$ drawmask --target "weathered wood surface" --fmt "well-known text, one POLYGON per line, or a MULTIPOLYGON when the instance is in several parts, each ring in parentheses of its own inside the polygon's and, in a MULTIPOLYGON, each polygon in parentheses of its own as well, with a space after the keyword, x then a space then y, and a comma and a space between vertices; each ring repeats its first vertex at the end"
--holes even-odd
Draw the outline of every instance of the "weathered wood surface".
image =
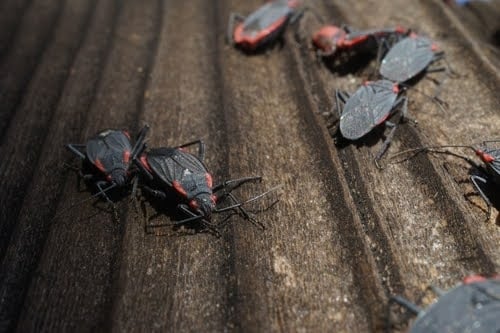
MULTIPOLYGON (((258 0, 188 1, 84 0, 0 1, 0 187, 0 261, 0 330, 47 331, 105 329, 119 331, 312 331, 359 332, 380 330, 385 316, 388 296, 396 292, 418 300, 429 283, 449 288, 467 274, 497 272, 500 266, 500 232, 496 208, 490 221, 484 222, 485 206, 477 196, 463 197, 474 192, 468 180, 470 168, 458 159, 422 154, 410 161, 377 169, 372 160, 381 143, 381 131, 358 143, 336 148, 327 128, 330 119, 322 115, 331 108, 335 88, 352 91, 370 74, 371 67, 346 74, 333 73, 316 61, 308 45, 310 34, 322 24, 308 11, 296 28, 287 31, 284 48, 249 57, 223 43, 229 12, 248 13, 262 3, 258 0), (208 233, 183 234, 167 228, 164 236, 145 233, 143 210, 154 215, 154 209, 142 201, 137 205, 126 199, 118 203, 118 218, 93 206, 91 200, 72 207, 89 196, 88 190, 78 191, 75 175, 63 166, 74 162, 63 144, 81 142, 102 128, 128 128, 135 132, 145 123, 152 125, 149 146, 175 146, 201 137, 207 144, 206 162, 217 180, 262 174, 264 182, 237 192, 242 198, 282 183, 279 204, 257 215, 266 228, 265 232, 237 217, 233 217, 219 239, 208 233)), ((498 56, 477 27, 464 9, 452 10, 438 1, 402 1, 350 2, 324 0, 305 2, 328 22, 345 23, 361 28, 404 24, 437 40, 458 77, 446 80, 440 96, 449 106, 443 111, 421 93, 433 94, 436 84, 424 78, 410 92, 409 114, 419 125, 410 122, 399 126, 390 152, 423 145, 473 143, 497 137, 500 104, 498 56)), ((169 217, 161 214, 156 221, 168 221, 169 217)))

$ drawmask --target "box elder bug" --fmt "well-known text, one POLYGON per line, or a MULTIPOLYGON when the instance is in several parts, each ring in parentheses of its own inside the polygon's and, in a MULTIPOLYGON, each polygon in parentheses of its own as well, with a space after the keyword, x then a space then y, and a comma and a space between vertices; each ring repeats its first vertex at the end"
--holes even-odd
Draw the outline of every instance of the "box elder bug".
MULTIPOLYGON (((167 199, 170 193, 175 192, 180 202, 176 207, 189 217, 171 224, 178 225, 190 222, 199 221, 218 235, 215 225, 211 223, 211 214, 229 211, 237 212, 246 219, 264 228, 261 224, 251 217, 247 211, 242 207, 245 203, 256 200, 274 190, 274 188, 258 196, 244 202, 239 202, 231 191, 245 183, 255 181, 260 181, 262 177, 249 177, 226 181, 218 185, 213 185, 212 177, 203 162, 204 154, 204 144, 200 139, 174 148, 155 148, 143 153, 136 162, 147 178, 146 183, 141 186, 146 192, 161 199, 167 199), (233 203, 229 206, 218 209, 218 203, 228 197, 233 203), (198 157, 183 149, 193 145, 198 145, 198 157)), ((169 224, 156 224, 149 227, 159 227, 169 224)))
POLYGON ((302 11, 295 11, 299 1, 293 0, 275 0, 268 2, 246 17, 236 13, 231 13, 229 19, 227 35, 227 41, 245 51, 255 51, 271 44, 282 36, 288 24, 293 22, 302 15, 302 11))
POLYGON ((397 162, 402 162, 421 152, 429 152, 449 154, 463 159, 475 168, 482 175, 471 175, 470 179, 477 191, 488 207, 486 220, 490 219, 492 204, 482 189, 479 183, 496 185, 496 187, 500 186, 500 148, 496 148, 488 147, 488 143, 498 143, 500 140, 488 140, 490 141, 485 141, 478 147, 463 145, 454 145, 432 146, 416 148, 402 151, 390 157, 393 158, 401 155, 413 152, 413 155, 397 162), (444 148, 465 148, 473 150, 475 154, 479 157, 484 164, 484 167, 479 165, 469 158, 446 150, 442 151, 438 150, 444 148))
POLYGON ((336 107, 340 117, 336 133, 349 140, 358 140, 364 136, 377 126, 385 123, 387 126, 392 127, 391 131, 384 142, 382 147, 375 157, 375 161, 378 167, 378 161, 386 151, 393 137, 397 124, 387 121, 398 109, 402 105, 401 121, 406 116, 407 110, 407 97, 399 95, 402 91, 397 83, 386 80, 378 80, 380 81, 367 82, 360 87, 354 94, 350 95, 348 93, 336 90, 336 107), (344 104, 343 109, 340 103, 344 104))
POLYGON ((478 275, 465 278, 463 283, 446 292, 433 288, 440 296, 435 304, 430 305, 427 309, 423 310, 408 300, 400 296, 392 296, 389 302, 399 304, 418 317, 409 330, 410 333, 472 332, 500 332, 500 322, 499 318, 500 310, 500 277, 486 278, 478 275))
POLYGON ((313 46, 316 50, 317 57, 330 57, 336 55, 341 52, 369 47, 368 44, 375 45, 378 49, 379 55, 386 40, 390 40, 393 42, 387 42, 390 44, 394 43, 393 39, 398 40, 408 34, 409 30, 401 27, 392 28, 374 29, 359 31, 352 31, 352 29, 345 26, 339 27, 332 25, 326 25, 313 34, 312 40, 313 46))
POLYGON ((94 183, 100 193, 108 202, 113 203, 105 192, 115 187, 122 187, 128 184, 133 176, 130 169, 134 161, 140 153, 144 146, 143 142, 149 127, 146 125, 140 132, 134 145, 132 146, 129 133, 124 130, 108 129, 100 132, 86 142, 86 144, 67 144, 66 147, 74 154, 82 160, 82 167, 79 171, 79 175, 86 181, 94 183))
POLYGON ((439 60, 444 58, 444 52, 439 50, 438 46, 433 41, 426 37, 420 36, 412 32, 409 36, 404 38, 392 46, 381 62, 380 73, 386 79, 401 83, 410 80, 423 71, 429 72, 445 70, 441 67, 429 69, 429 66, 439 60))

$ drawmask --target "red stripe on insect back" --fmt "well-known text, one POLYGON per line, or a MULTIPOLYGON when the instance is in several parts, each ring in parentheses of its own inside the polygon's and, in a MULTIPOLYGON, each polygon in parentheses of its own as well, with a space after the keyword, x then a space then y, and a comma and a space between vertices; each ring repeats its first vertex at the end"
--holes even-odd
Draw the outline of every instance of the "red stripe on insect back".
POLYGON ((209 188, 212 188, 213 183, 212 176, 208 173, 206 173, 205 176, 207 184, 209 188))
POLYGON ((173 181, 172 184, 173 188, 180 194, 185 197, 187 196, 187 193, 180 183, 177 181, 173 181))
POLYGON ((128 164, 130 160, 131 152, 129 151, 124 151, 123 156, 123 160, 125 164, 128 164))
POLYGON ((463 283, 465 284, 469 284, 479 282, 485 281, 486 279, 486 278, 480 275, 471 275, 469 276, 468 276, 463 279, 463 283))
POLYGON ((152 170, 147 160, 147 159, 146 155, 141 155, 140 159, 139 159, 141 164, 150 172, 152 172, 152 170))
POLYGON ((234 39, 235 43, 240 44, 244 44, 250 48, 256 48, 259 42, 279 28, 282 24, 283 25, 287 18, 287 16, 284 16, 272 24, 268 27, 259 31, 256 35, 252 37, 250 36, 244 35, 243 30, 243 24, 239 24, 236 28, 234 34, 234 39))
POLYGON ((95 163, 95 165, 100 171, 105 172, 106 172, 106 170, 103 164, 102 163, 98 158, 97 161, 96 159, 94 165, 95 163))

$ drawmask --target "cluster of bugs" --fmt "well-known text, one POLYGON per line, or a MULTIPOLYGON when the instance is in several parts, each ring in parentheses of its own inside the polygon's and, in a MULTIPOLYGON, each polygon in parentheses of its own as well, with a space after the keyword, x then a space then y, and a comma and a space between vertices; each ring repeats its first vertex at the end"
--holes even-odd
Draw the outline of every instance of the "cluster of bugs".
MULTIPOLYGON (((387 28, 358 31, 346 26, 325 25, 312 35, 312 43, 317 57, 327 61, 343 55, 371 49, 376 56, 378 67, 377 79, 363 83, 354 93, 336 90, 331 115, 335 108, 339 114, 336 136, 351 141, 362 139, 375 128, 383 125, 392 128, 374 158, 376 165, 386 152, 393 138, 397 125, 407 118, 408 99, 405 93, 413 81, 427 73, 441 71, 449 71, 449 66, 439 66, 440 60, 444 59, 445 53, 429 38, 402 27, 387 28), (398 122, 390 121, 398 112, 400 116, 398 122)), ((418 316, 409 332, 499 331, 497 314, 500 313, 500 277, 493 278, 473 277, 466 279, 463 284, 445 293, 441 292, 439 301, 424 311, 401 296, 393 296, 390 301, 399 304, 418 316)), ((246 52, 253 52, 265 48, 281 39, 287 26, 298 18, 303 11, 298 9, 298 1, 286 0, 276 0, 268 2, 246 17, 235 13, 230 15, 226 40, 236 47, 246 52)), ((464 147, 472 149, 484 163, 484 167, 478 165, 468 158, 460 155, 480 171, 481 175, 471 175, 471 181, 488 206, 488 218, 491 211, 491 203, 481 188, 479 183, 500 185, 500 149, 488 147, 487 143, 500 141, 487 141, 482 149, 469 146, 452 146, 424 147, 402 152, 402 153, 432 151, 450 147, 464 147)), ((432 98, 437 100, 437 94, 432 98)))
POLYGON ((378 167, 378 162, 387 150, 393 138, 397 125, 407 117, 408 99, 404 94, 409 86, 408 82, 425 72, 442 71, 444 67, 436 67, 432 65, 444 57, 444 52, 440 51, 436 44, 428 38, 401 27, 355 31, 348 27, 339 27, 331 25, 327 25, 318 30, 313 36, 312 42, 318 56, 325 58, 333 58, 347 51, 354 52, 365 49, 375 47, 379 66, 379 79, 363 83, 354 93, 350 94, 336 89, 332 112, 336 109, 339 115, 336 136, 352 141, 358 140, 364 137, 375 128, 381 125, 392 128, 380 150, 375 156, 375 161, 378 167), (400 110, 400 118, 398 122, 389 121, 400 110))
MULTIPOLYGON (((126 130, 109 129, 101 131, 91 138, 84 144, 68 144, 67 148, 75 155, 82 160, 82 166, 78 173, 86 181, 94 185, 98 191, 94 196, 100 196, 112 204, 113 202, 108 193, 111 189, 133 187, 132 192, 135 196, 137 186, 150 195, 165 201, 172 200, 178 203, 176 208, 186 217, 170 224, 175 225, 198 222, 218 235, 216 225, 211 222, 213 213, 218 213, 231 211, 262 227, 243 206, 264 196, 275 189, 272 189, 243 202, 239 201, 231 191, 246 183, 262 181, 260 176, 248 177, 224 181, 219 184, 213 184, 212 176, 203 162, 204 158, 205 147, 202 140, 198 140, 175 147, 166 147, 147 149, 145 139, 149 128, 146 124, 138 134, 134 144, 132 144, 130 134, 126 130), (195 156, 185 149, 191 146, 198 146, 198 152, 195 156), (227 199, 231 202, 222 208, 221 203, 227 199)), ((159 224, 151 226, 164 226, 159 224)))
MULTIPOLYGON (((358 90, 351 94, 339 90, 335 91, 335 101, 334 106, 339 114, 339 123, 336 133, 341 137, 350 141, 360 140, 375 128, 383 124, 391 129, 375 159, 375 163, 384 155, 392 140, 398 123, 406 118, 408 101, 404 93, 408 87, 407 82, 424 72, 441 71, 445 68, 432 66, 445 56, 432 40, 402 27, 387 28, 358 31, 346 26, 325 25, 312 35, 312 43, 319 58, 334 58, 345 52, 354 52, 375 47, 377 51, 377 61, 380 65, 379 71, 380 79, 362 84, 358 90), (399 111, 401 111, 400 121, 395 122, 388 121, 399 111)), ((266 3, 246 17, 237 13, 230 13, 226 40, 236 47, 246 52, 255 52, 266 48, 281 39, 288 25, 296 21, 307 8, 300 8, 297 0, 275 0, 266 3)))

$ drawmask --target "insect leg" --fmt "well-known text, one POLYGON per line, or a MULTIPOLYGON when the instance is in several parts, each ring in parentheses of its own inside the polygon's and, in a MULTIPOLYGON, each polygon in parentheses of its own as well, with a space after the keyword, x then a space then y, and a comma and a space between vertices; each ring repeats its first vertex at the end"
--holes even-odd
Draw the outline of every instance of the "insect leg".
MULTIPOLYGON (((349 94, 347 92, 341 91, 337 89, 335 92, 336 104, 337 111, 339 114, 339 118, 342 114, 342 110, 340 106, 340 102, 344 103, 344 105, 349 98, 349 94)), ((333 113, 333 110, 331 110, 331 113, 333 113)))
POLYGON ((290 20, 290 24, 292 24, 292 25, 302 18, 303 15, 306 10, 310 10, 309 9, 308 7, 304 7, 299 10, 295 11, 291 16, 290 20))
POLYGON ((188 215, 192 216, 190 217, 180 221, 176 221, 172 224, 177 225, 178 225, 198 220, 200 220, 204 226, 208 228, 216 237, 220 237, 221 235, 217 228, 215 224, 211 223, 205 219, 202 215, 197 215, 192 212, 189 208, 189 207, 184 204, 179 204, 178 208, 188 215))
POLYGON ((135 160, 140 153, 144 150, 146 146, 145 146, 144 142, 146 135, 149 130, 149 126, 145 125, 141 130, 138 135, 137 138, 135 145, 133 146, 131 156, 132 154, 132 160, 135 160))
POLYGON ((82 174, 84 173, 80 170, 79 169, 78 176, 81 178, 85 181, 87 181, 92 180, 90 179, 94 178, 94 175, 92 174, 82 174))
MULTIPOLYGON (((383 145, 377 154, 374 160, 377 168, 381 168, 378 162, 385 153, 389 147, 393 139, 397 126, 397 124, 389 121, 385 121, 386 126, 391 127, 391 131, 384 141, 383 145)), ((401 112, 401 116, 399 120, 399 124, 403 120, 407 118, 407 106, 408 100, 405 96, 401 96, 394 102, 393 111, 402 103, 401 112)))
MULTIPOLYGON (((259 227, 263 230, 265 230, 265 228, 263 224, 250 216, 250 214, 241 206, 237 206, 238 210, 243 217, 247 220, 248 220, 253 224, 259 227)), ((240 201, 231 193, 227 193, 227 195, 231 200, 233 203, 234 204, 240 204, 240 201)))
POLYGON ((341 24, 340 28, 346 32, 347 33, 351 33, 356 32, 356 29, 355 29, 348 25, 344 23, 342 24, 341 24))
POLYGON ((136 196, 138 184, 138 177, 134 177, 132 184, 132 196, 135 200, 137 199, 136 196))
POLYGON ((111 186, 116 187, 112 184, 106 188, 101 187, 104 185, 108 185, 109 183, 105 181, 98 181, 97 180, 96 185, 99 191, 98 195, 99 195, 106 199, 110 204, 114 206, 113 202, 111 200, 105 192, 107 189, 108 188, 111 186))
POLYGON ((197 144, 198 146, 198 158, 201 162, 202 161, 204 160, 205 150, 205 145, 203 140, 201 139, 200 139, 193 141, 179 146, 176 148, 184 148, 193 145, 197 144))
POLYGON ((446 291, 436 286, 432 285, 429 288, 439 297, 443 296, 446 292, 446 291))
POLYGON ((376 165, 379 169, 381 168, 378 162, 386 152, 390 145, 394 136, 396 128, 397 128, 397 124, 387 121, 385 122, 386 126, 391 127, 391 130, 389 134, 384 141, 381 148, 380 149, 376 155, 374 160, 376 165))
POLYGON ((163 200, 165 200, 167 197, 165 193, 165 192, 159 190, 155 190, 145 185, 143 185, 142 188, 143 189, 151 195, 155 197, 159 198, 163 200))
POLYGON ((237 179, 229 180, 225 181, 222 183, 217 185, 212 188, 212 191, 215 192, 219 191, 223 189, 227 192, 230 192, 234 190, 245 183, 255 181, 261 181, 262 177, 258 176, 255 176, 251 177, 245 177, 237 179), (230 187, 232 187, 228 190, 226 189, 230 187))
POLYGON ((488 207, 486 220, 490 219, 491 213, 491 209, 492 205, 490 201, 479 186, 478 181, 482 182, 484 184, 488 183, 486 179, 480 176, 476 175, 471 175, 470 178, 471 182, 472 182, 482 198, 484 200, 488 207))
POLYGON ((407 115, 408 111, 408 98, 405 96, 401 96, 395 101, 393 110, 394 109, 399 105, 402 104, 401 111, 401 116, 400 121, 405 120, 403 119, 408 119, 407 115))
POLYGON ((415 315, 417 315, 423 311, 418 306, 404 298, 400 296, 396 295, 395 296, 391 296, 389 302, 394 303, 396 303, 405 308, 411 312, 415 315))
POLYGON ((496 139, 494 140, 487 140, 482 142, 483 146, 487 146, 488 143, 496 143, 500 142, 500 139, 496 139))
POLYGON ((66 147, 73 153, 82 159, 85 159, 86 157, 83 152, 79 150, 81 149, 84 150, 86 149, 86 145, 82 144, 67 144, 66 147))

